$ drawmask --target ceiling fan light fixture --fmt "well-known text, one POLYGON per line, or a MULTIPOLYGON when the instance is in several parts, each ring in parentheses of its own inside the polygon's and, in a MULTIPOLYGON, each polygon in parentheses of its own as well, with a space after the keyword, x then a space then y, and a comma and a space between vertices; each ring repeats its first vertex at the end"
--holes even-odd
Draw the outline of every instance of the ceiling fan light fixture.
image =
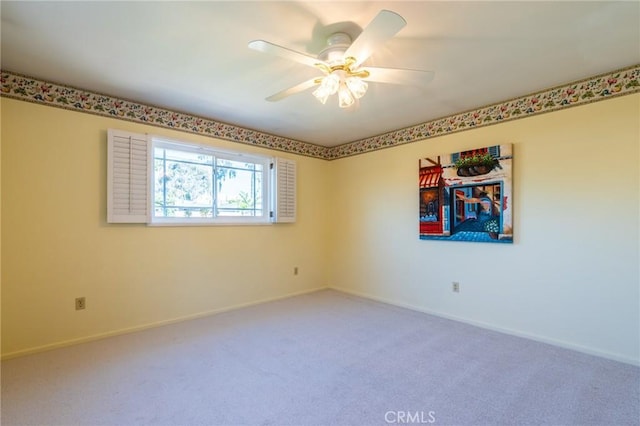
POLYGON ((342 66, 340 68, 336 67, 331 72, 320 80, 316 80, 319 84, 318 88, 311 93, 323 104, 325 104, 329 96, 338 93, 338 103, 341 108, 347 108, 354 104, 355 100, 361 98, 367 91, 368 85, 360 76, 351 74, 349 69, 343 69, 342 66))

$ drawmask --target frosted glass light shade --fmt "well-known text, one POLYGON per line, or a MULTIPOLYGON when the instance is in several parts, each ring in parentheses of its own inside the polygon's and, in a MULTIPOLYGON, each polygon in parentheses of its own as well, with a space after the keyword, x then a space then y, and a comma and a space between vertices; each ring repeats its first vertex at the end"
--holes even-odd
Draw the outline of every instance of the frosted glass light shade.
POLYGON ((367 92, 368 84, 359 77, 350 77, 346 79, 346 85, 356 99, 361 98, 367 92))
POLYGON ((329 96, 334 94, 337 92, 340 85, 340 80, 338 76, 334 74, 329 74, 323 78, 318 88, 312 93, 321 103, 325 104, 329 96))
POLYGON ((355 99, 352 94, 348 87, 346 85, 342 85, 338 93, 339 101, 339 107, 344 108, 351 106, 355 101, 355 99))

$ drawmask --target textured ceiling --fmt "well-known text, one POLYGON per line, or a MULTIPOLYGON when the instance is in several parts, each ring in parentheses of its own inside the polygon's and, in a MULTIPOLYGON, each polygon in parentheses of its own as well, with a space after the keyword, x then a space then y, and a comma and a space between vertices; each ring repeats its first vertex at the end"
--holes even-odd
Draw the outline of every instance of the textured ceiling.
POLYGON ((57 83, 183 112, 254 130, 329 147, 355 141, 640 63, 640 2, 172 2, 1 2, 1 69, 57 83), (322 105, 307 91, 273 103, 264 98, 319 74, 313 68, 248 49, 247 42, 261 38, 314 56, 323 48, 327 35, 344 30, 355 38, 382 8, 392 10, 406 18, 407 26, 373 55, 364 65, 433 70, 436 78, 425 88, 373 83, 356 108, 339 109, 335 98, 322 105))

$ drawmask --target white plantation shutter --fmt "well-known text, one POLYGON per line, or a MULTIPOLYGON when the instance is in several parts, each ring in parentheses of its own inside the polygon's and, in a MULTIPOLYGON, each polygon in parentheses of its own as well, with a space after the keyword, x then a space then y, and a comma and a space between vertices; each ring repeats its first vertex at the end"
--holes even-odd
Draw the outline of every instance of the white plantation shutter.
POLYGON ((296 218, 296 165, 295 161, 280 158, 276 158, 274 164, 274 184, 275 182, 274 194, 273 221, 281 223, 286 222, 295 222, 296 218))
POLYGON ((150 145, 146 135, 108 129, 108 136, 107 219, 108 223, 148 223, 149 171, 149 161, 150 145))

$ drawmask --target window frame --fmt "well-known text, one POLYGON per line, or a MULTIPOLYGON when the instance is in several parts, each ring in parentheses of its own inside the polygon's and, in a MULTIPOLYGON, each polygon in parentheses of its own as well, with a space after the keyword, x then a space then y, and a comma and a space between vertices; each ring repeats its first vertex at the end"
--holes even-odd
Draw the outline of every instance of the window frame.
POLYGON ((229 225, 268 225, 272 223, 270 202, 272 195, 270 172, 274 161, 273 157, 234 150, 228 150, 206 145, 176 140, 155 136, 150 136, 149 145, 149 210, 148 225, 153 226, 206 226, 229 225), (178 151, 212 156, 213 178, 213 217, 155 217, 155 193, 156 189, 155 166, 155 148, 172 149, 178 151), (261 174, 262 200, 261 216, 217 216, 217 208, 218 196, 217 192, 216 162, 218 158, 226 160, 259 164, 263 166, 261 174))

